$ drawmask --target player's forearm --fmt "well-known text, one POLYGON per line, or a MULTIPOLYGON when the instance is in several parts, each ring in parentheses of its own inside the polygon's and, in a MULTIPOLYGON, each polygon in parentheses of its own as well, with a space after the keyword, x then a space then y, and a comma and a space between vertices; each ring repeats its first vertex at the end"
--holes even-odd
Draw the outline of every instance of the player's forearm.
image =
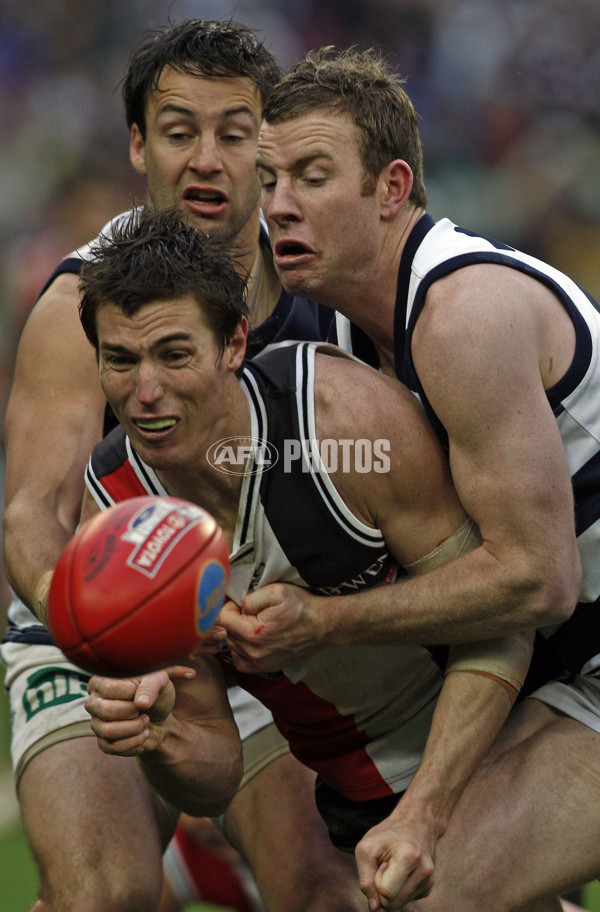
POLYGON ((538 560, 536 567, 528 567, 523 560, 498 559, 483 546, 421 576, 401 579, 397 583, 348 595, 323 598, 312 605, 311 620, 319 628, 321 641, 336 645, 366 642, 389 642, 441 644, 472 641, 501 635, 515 630, 540 627, 566 619, 574 608, 577 599, 575 587, 561 588, 561 581, 551 580, 549 573, 544 574, 538 560))
POLYGON ((144 754, 139 758, 144 774, 150 783, 166 801, 183 811, 194 816, 216 816, 223 813, 236 793, 243 771, 240 739, 230 730, 195 726, 170 716, 166 734, 159 748, 144 754))
POLYGON ((468 782, 495 740, 511 709, 512 702, 506 690, 498 681, 465 672, 451 672, 447 677, 438 701, 429 736, 420 766, 414 779, 398 806, 397 813, 405 816, 408 811, 431 820, 433 829, 438 839, 445 831, 452 813, 468 782))
POLYGON ((15 497, 7 507, 4 516, 4 556, 6 576, 11 587, 24 602, 31 608, 41 621, 45 624, 45 608, 41 603, 41 597, 50 577, 52 571, 69 538, 69 533, 61 523, 56 515, 41 501, 35 506, 25 502, 24 498, 15 497))

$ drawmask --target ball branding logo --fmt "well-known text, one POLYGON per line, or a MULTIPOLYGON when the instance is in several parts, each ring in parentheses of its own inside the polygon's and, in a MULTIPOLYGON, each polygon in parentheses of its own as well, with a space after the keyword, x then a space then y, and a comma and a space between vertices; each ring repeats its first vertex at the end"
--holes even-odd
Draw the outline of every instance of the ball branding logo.
POLYGON ((174 505, 167 501, 158 499, 149 506, 143 508, 134 515, 129 522, 127 531, 121 536, 121 540, 132 543, 136 546, 127 559, 127 565, 150 578, 155 577, 166 557, 184 535, 208 517, 202 509, 191 504, 180 504, 174 505))
POLYGON ((219 612, 224 599, 227 582, 227 571, 220 561, 211 558, 201 569, 199 575, 199 581, 196 599, 197 615, 196 615, 198 630, 203 634, 207 633, 214 623, 219 612))

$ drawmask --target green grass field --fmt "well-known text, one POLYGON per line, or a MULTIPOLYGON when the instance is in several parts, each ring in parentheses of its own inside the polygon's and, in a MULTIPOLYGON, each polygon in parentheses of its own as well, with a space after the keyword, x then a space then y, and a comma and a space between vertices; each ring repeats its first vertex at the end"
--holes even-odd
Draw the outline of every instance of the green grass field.
MULTIPOLYGON (((28 912, 36 897, 37 883, 36 870, 17 817, 8 827, 2 825, 0 817, 0 912, 28 912)), ((9 731, 10 727, 6 697, 2 686, 0 690, 0 776, 3 772, 4 792, 13 787, 10 781, 5 781, 9 765, 9 731)), ((593 912, 600 912, 600 883, 596 882, 586 888, 584 899, 585 908, 593 912)), ((222 906, 218 908, 207 904, 199 904, 186 907, 186 912, 223 912, 222 906)), ((0 686, 4 677, 0 668, 0 686)))

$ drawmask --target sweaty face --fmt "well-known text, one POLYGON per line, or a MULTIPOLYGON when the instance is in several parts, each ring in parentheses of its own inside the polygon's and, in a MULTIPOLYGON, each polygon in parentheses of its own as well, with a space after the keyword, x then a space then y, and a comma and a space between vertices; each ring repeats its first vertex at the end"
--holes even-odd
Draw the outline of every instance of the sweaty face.
POLYGON ((147 176, 149 200, 157 207, 177 207, 185 213, 194 226, 207 233, 224 237, 242 246, 255 245, 258 234, 259 187, 255 169, 255 154, 262 107, 258 89, 249 79, 240 77, 206 77, 183 74, 166 67, 147 105, 145 141, 136 125, 132 128, 130 154, 135 169, 147 176))
POLYGON ((100 381, 106 397, 140 457, 154 469, 166 471, 200 463, 210 445, 220 438, 218 428, 227 415, 232 380, 237 385, 234 371, 240 366, 244 350, 244 333, 225 348, 221 355, 216 339, 196 301, 189 296, 172 301, 162 301, 146 305, 132 316, 127 316, 114 304, 104 304, 97 312, 100 381))
POLYGON ((364 196, 364 172, 359 152, 357 129, 347 116, 320 110, 279 124, 263 124, 259 136, 257 166, 261 187, 261 203, 269 228, 277 271, 285 288, 292 293, 335 306, 336 299, 374 257, 379 221, 378 195, 376 191, 364 196))

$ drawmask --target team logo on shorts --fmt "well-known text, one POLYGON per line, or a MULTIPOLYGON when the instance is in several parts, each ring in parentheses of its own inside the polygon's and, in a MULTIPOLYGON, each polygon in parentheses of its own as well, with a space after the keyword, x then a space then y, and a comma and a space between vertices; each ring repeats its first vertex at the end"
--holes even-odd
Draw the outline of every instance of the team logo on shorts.
POLYGON ((90 676, 82 672, 78 672, 73 669, 65 669, 58 666, 43 669, 29 676, 27 680, 27 687, 22 699, 27 721, 28 721, 39 712, 74 701, 87 696, 87 684, 90 676))

